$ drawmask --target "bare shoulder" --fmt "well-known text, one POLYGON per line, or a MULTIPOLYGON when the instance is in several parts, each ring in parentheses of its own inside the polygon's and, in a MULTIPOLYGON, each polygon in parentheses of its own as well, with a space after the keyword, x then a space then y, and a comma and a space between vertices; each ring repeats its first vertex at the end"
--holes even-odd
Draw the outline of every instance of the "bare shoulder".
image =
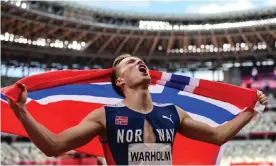
POLYGON ((190 116, 184 111, 186 110, 184 110, 178 106, 176 104, 175 106, 177 111, 180 119, 181 121, 185 118, 190 116))
POLYGON ((104 107, 100 107, 100 108, 94 110, 89 113, 86 118, 87 120, 93 122, 91 121, 99 123, 104 126, 105 126, 105 120, 106 122, 105 113, 105 109, 104 107))

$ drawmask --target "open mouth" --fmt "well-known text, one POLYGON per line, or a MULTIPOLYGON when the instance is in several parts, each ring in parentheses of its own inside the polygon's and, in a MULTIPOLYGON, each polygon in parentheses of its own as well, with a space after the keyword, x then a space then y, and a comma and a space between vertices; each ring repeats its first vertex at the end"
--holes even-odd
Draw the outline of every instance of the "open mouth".
POLYGON ((147 74, 147 69, 145 65, 139 65, 138 69, 140 69, 138 70, 144 74, 147 74))

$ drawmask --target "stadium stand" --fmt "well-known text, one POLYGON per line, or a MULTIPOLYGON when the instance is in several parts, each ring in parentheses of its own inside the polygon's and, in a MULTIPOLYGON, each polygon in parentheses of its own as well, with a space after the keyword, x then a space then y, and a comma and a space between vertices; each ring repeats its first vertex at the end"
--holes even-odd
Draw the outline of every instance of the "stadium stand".
POLYGON ((257 119, 254 119, 248 124, 240 131, 240 134, 252 133, 269 132, 276 133, 276 112, 274 111, 268 111, 264 113, 262 113, 264 114, 255 118, 257 119))
MULTIPOLYGON (((12 85, 19 79, 29 75, 49 71, 67 69, 90 69, 109 68, 115 56, 121 53, 130 53, 144 59, 150 68, 156 70, 181 73, 191 76, 217 81, 222 81, 245 87, 263 90, 268 96, 267 110, 261 116, 254 119, 240 131, 236 137, 226 145, 221 165, 256 165, 261 164, 276 165, 276 92, 275 74, 276 40, 276 8, 272 6, 267 8, 231 13, 198 15, 166 15, 158 16, 143 14, 110 11, 78 5, 70 2, 38 1, 10 1, 6 0, 1 2, 1 87, 12 85)), ((38 165, 42 164, 51 165, 100 165, 105 164, 105 159, 94 156, 90 156, 73 151, 58 157, 47 157, 27 139, 1 132, 1 165, 38 165)))
POLYGON ((246 162, 256 162, 254 163, 261 162, 268 162, 275 163, 276 144, 275 140, 273 143, 271 140, 254 140, 248 141, 250 140, 245 141, 244 140, 240 141, 231 141, 226 145, 226 149, 224 153, 224 162, 229 161, 233 163, 246 162))

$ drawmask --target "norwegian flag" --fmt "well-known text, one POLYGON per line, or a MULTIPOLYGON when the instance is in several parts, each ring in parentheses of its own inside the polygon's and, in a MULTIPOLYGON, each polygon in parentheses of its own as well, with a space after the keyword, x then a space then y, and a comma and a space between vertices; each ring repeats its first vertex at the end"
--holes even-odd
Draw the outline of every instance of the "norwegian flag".
POLYGON ((115 119, 115 124, 118 125, 128 125, 128 117, 124 116, 116 116, 115 119))
MULTIPOLYGON (((78 124, 84 117, 92 111, 104 105, 116 104, 122 101, 122 97, 115 93, 110 82, 110 76, 113 69, 105 69, 101 70, 67 70, 48 72, 24 78, 17 82, 24 83, 28 91, 27 108, 31 115, 40 123, 54 133, 59 133, 78 124)), ((256 90, 248 89, 221 83, 198 79, 150 70, 151 82, 149 89, 153 102, 160 103, 172 103, 178 106, 184 110, 194 119, 215 127, 233 119, 246 108, 257 109, 264 109, 258 102, 256 90)), ((213 165, 217 163, 220 157, 220 147, 215 145, 189 139, 178 134, 177 133, 173 148, 173 164, 204 165, 213 165)), ((12 100, 17 101, 21 93, 21 89, 16 84, 1 89, 1 132, 4 132, 24 136, 28 136, 25 130, 8 105, 6 96, 12 100)), ((87 145, 77 148, 76 150, 93 155, 100 156, 104 156, 102 145, 98 139, 93 139, 87 145)), ((118 116, 118 124, 122 125, 127 123, 127 119, 118 116)))

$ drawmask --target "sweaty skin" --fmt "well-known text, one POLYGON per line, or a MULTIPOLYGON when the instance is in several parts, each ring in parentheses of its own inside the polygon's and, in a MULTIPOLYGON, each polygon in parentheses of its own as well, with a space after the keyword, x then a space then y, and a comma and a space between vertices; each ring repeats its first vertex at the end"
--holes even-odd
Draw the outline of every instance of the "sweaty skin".
MULTIPOLYGON (((27 91, 24 85, 18 84, 23 91, 18 102, 12 102, 9 98, 8 101, 10 106, 17 117, 20 121, 35 145, 48 156, 56 156, 61 153, 77 148, 86 144, 96 136, 100 136, 101 141, 106 141, 106 120, 104 107, 98 109, 93 111, 89 114, 77 125, 58 134, 53 133, 36 121, 29 113, 25 106, 27 98, 27 91)), ((139 66, 145 64, 142 60, 136 57, 130 56, 121 61, 117 68, 119 71, 116 85, 121 87, 124 93, 125 97, 122 103, 132 110, 142 113, 148 113, 152 111, 153 105, 151 97, 148 89, 150 82, 149 70, 146 67, 146 72, 139 71, 139 66)), ((180 121, 179 133, 190 138, 214 144, 220 145, 231 139, 235 135, 257 114, 252 110, 246 110, 234 119, 216 128, 211 127, 206 124, 194 120, 180 108, 176 106, 180 121)), ((156 141, 156 137, 152 130, 151 126, 145 119, 144 130, 144 141, 147 143, 153 143, 156 141)), ((267 97, 262 93, 258 93, 258 97, 261 104, 267 104, 267 97)))

